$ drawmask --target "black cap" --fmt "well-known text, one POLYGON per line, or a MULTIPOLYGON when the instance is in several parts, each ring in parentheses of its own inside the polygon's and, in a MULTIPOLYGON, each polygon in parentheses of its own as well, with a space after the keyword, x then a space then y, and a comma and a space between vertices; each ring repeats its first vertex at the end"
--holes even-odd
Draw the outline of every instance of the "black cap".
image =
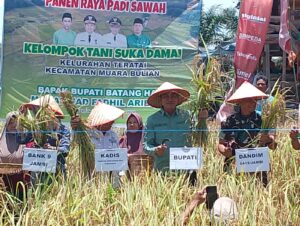
POLYGON ((112 17, 109 21, 108 23, 111 24, 117 24, 121 25, 122 24, 120 19, 116 17, 112 17))
POLYGON ((92 15, 88 15, 84 17, 84 22, 86 23, 90 23, 95 24, 97 22, 96 18, 92 15))
POLYGON ((135 18, 133 24, 134 24, 138 23, 143 25, 144 23, 143 19, 139 18, 135 18))
POLYGON ((65 18, 70 18, 72 21, 72 17, 71 13, 64 13, 62 16, 62 20, 65 18))

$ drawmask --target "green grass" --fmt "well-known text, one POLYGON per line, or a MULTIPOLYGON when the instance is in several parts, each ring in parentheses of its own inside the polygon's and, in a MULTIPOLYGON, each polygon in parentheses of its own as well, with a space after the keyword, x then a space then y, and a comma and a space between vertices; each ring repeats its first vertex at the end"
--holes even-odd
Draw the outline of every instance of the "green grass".
MULTIPOLYGON (((300 225, 300 167, 300 152, 292 149, 286 132, 280 132, 277 139, 279 143, 277 150, 271 152, 271 171, 269 175, 270 182, 267 188, 263 188, 253 177, 240 177, 236 175, 227 175, 222 173, 223 158, 216 153, 217 133, 211 132, 209 140, 209 144, 204 153, 204 167, 198 171, 198 185, 194 188, 190 188, 184 180, 184 176, 171 176, 164 178, 154 173, 149 178, 138 178, 130 182, 124 177, 122 188, 118 191, 114 191, 109 183, 106 175, 98 173, 94 179, 88 182, 81 180, 79 174, 78 161, 76 153, 72 152, 68 159, 68 168, 69 176, 67 182, 60 184, 56 182, 45 193, 30 192, 27 202, 27 206, 22 207, 12 200, 13 208, 0 211, 3 220, 1 224, 8 225, 120 225, 180 225, 180 215, 184 210, 194 192, 209 184, 217 184, 220 195, 233 198, 237 204, 239 215, 236 225, 300 225)), ((209 225, 209 214, 204 205, 200 205, 191 217, 190 225, 209 225)))

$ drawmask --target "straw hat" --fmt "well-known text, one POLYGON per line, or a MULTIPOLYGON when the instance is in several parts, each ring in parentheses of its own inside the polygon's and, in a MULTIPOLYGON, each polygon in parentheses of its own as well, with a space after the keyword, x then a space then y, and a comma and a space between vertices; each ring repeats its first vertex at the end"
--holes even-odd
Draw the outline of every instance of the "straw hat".
POLYGON ((57 117, 63 118, 64 116, 62 111, 58 104, 55 100, 54 97, 48 94, 43 96, 42 96, 37 99, 25 104, 21 105, 20 110, 22 112, 28 110, 26 109, 31 109, 35 107, 40 107, 49 105, 48 106, 53 112, 55 112, 57 117))
POLYGON ((161 95, 169 92, 175 92, 179 94, 179 100, 178 105, 182 104, 184 102, 189 98, 190 94, 188 91, 182 88, 168 82, 164 82, 160 87, 151 94, 147 100, 147 103, 151 106, 157 108, 162 108, 161 95))
POLYGON ((87 121, 89 126, 94 127, 108 123, 114 121, 120 117, 124 114, 124 111, 120 109, 115 107, 101 102, 97 102, 96 106, 94 107, 88 117, 87 121))
POLYGON ((214 219, 216 220, 220 220, 224 221, 229 220, 233 220, 238 218, 238 213, 236 203, 231 199, 227 197, 219 197, 215 202, 211 211, 211 213, 214 219))
POLYGON ((257 100, 266 99, 268 98, 268 95, 267 95, 248 82, 246 80, 233 94, 227 101, 227 102, 232 103, 238 103, 243 100, 246 99, 253 99, 257 100))

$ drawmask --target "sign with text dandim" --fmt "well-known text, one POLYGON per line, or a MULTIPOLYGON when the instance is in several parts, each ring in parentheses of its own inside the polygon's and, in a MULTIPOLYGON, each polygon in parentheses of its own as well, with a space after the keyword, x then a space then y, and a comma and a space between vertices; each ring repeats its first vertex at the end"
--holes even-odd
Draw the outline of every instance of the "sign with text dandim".
POLYGON ((269 163, 269 151, 267 147, 260 147, 262 148, 248 149, 236 149, 236 156, 235 154, 236 162, 237 173, 244 172, 250 172, 265 171, 269 171, 270 168, 269 163))
POLYGON ((171 0, 38 0, 31 1, 17 0, 13 1, 5 0, 3 62, 1 108, 2 118, 11 109, 16 109, 23 103, 35 99, 44 94, 52 94, 60 104, 59 92, 68 90, 74 95, 76 105, 80 105, 80 114, 87 115, 98 100, 114 106, 119 107, 128 112, 139 111, 144 118, 154 111, 147 104, 147 98, 161 83, 167 81, 189 89, 191 74, 187 66, 197 52, 201 5, 203 1, 171 0))

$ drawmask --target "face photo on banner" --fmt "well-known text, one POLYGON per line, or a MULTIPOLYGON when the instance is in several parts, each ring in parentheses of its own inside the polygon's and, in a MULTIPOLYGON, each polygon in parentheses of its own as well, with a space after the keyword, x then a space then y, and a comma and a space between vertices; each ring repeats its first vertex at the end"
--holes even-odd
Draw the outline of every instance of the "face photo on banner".
POLYGON ((127 1, 123 0, 109 1, 64 1, 46 0, 27 3, 21 6, 11 1, 5 1, 5 7, 4 18, 8 20, 13 17, 16 23, 12 24, 5 24, 3 51, 2 97, 0 114, 5 115, 6 110, 18 105, 20 97, 28 101, 33 100, 46 93, 52 94, 56 100, 60 102, 59 91, 70 91, 75 98, 76 104, 82 106, 79 111, 83 116, 87 116, 97 101, 122 108, 126 111, 139 111, 145 120, 153 111, 147 104, 147 99, 162 80, 171 82, 175 84, 187 84, 190 80, 190 71, 186 66, 193 58, 197 52, 202 1, 190 3, 178 3, 170 0, 150 1, 127 1), (128 43, 139 43, 138 45, 128 46, 128 43), (127 39, 134 35, 133 42, 127 39), (4 87, 16 87, 8 90, 4 87), (22 18, 17 14, 22 11, 22 18), (23 23, 22 28, 16 25, 23 23), (25 18, 31 18, 29 23, 25 18))

